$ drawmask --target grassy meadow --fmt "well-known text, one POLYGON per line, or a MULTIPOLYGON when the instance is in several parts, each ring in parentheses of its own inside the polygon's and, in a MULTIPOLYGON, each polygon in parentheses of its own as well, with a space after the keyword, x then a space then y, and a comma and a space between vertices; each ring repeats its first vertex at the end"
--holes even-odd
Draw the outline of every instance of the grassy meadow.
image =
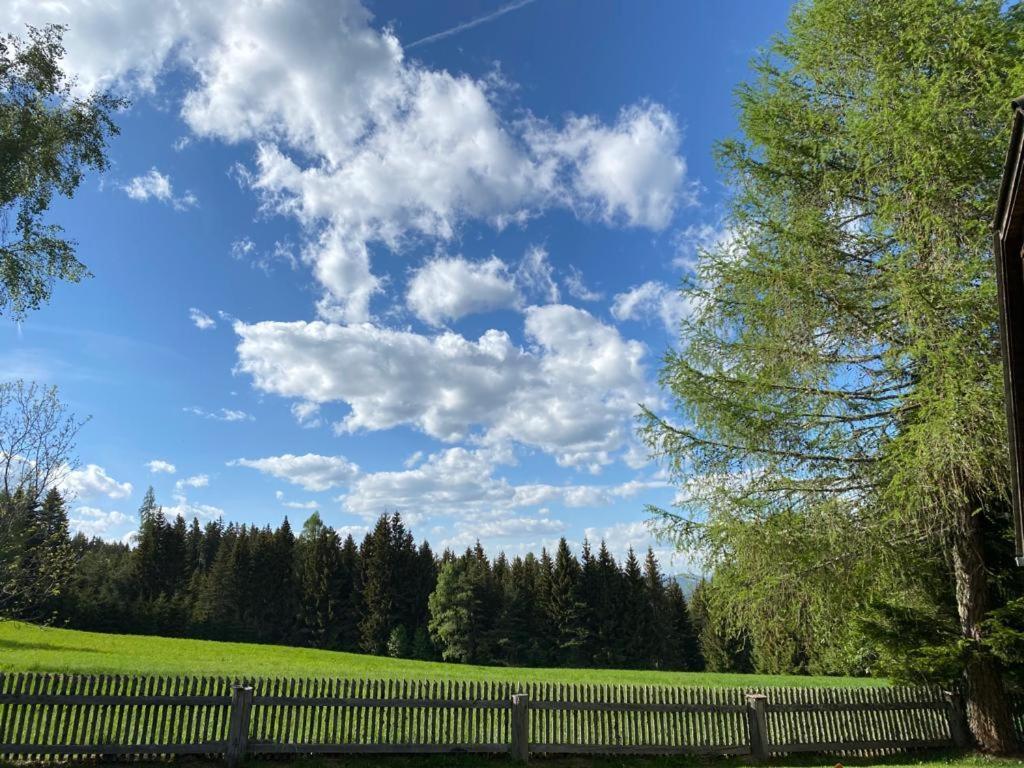
POLYGON ((36 671, 93 674, 206 675, 261 677, 339 677, 377 679, 444 680, 683 685, 718 687, 809 686, 863 686, 884 685, 886 681, 858 678, 619 670, 492 667, 417 661, 293 647, 144 636, 91 633, 8 621, 0 623, 0 672, 36 671))

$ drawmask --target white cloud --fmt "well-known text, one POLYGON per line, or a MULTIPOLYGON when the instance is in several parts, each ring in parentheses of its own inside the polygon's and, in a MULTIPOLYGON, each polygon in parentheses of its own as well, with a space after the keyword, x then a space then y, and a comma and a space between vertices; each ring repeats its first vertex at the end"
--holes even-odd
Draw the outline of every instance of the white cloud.
MULTIPOLYGON (((559 206, 609 223, 660 229, 669 223, 677 206, 693 197, 679 149, 681 134, 673 117, 659 104, 642 104, 624 108, 613 125, 588 116, 574 117, 561 128, 536 118, 509 119, 496 104, 493 78, 458 75, 407 60, 394 32, 373 27, 371 13, 354 0, 311 0, 301 3, 237 3, 225 6, 187 0, 144 9, 121 0, 99 4, 14 2, 0 16, 11 27, 25 22, 69 22, 67 67, 78 74, 84 88, 122 84, 142 91, 153 90, 164 71, 186 69, 190 85, 180 111, 193 136, 257 144, 255 164, 239 177, 260 194, 265 209, 297 217, 311 234, 302 255, 325 291, 318 307, 325 319, 358 322, 370 319, 370 300, 382 287, 370 264, 368 245, 379 242, 394 250, 418 236, 449 241, 467 219, 501 227, 559 206)), ((130 186, 135 194, 188 205, 188 199, 174 197, 169 180, 155 169, 130 186)))
POLYGON ((691 225, 676 233, 673 238, 673 243, 676 250, 676 254, 673 260, 674 265, 684 269, 693 270, 701 253, 706 251, 721 250, 727 253, 736 251, 740 244, 736 231, 727 226, 704 224, 691 225))
POLYGON ((230 252, 233 259, 238 260, 242 260, 246 259, 252 255, 256 248, 255 242, 246 236, 237 240, 233 241, 230 247, 230 252))
POLYGON ((589 527, 585 529, 585 537, 594 545, 603 540, 611 553, 621 562, 626 558, 630 547, 642 562, 648 548, 653 549, 664 573, 690 573, 696 570, 693 564, 694 560, 690 554, 676 550, 671 544, 659 541, 652 531, 649 521, 640 520, 631 522, 622 522, 602 527, 589 527))
POLYGON ((623 339, 615 328, 605 325, 584 310, 562 305, 526 308, 524 332, 533 347, 527 351, 514 345, 505 332, 490 330, 474 341, 449 331, 432 337, 368 325, 347 326, 317 322, 237 322, 239 370, 249 374, 259 390, 314 403, 345 402, 351 410, 337 426, 340 431, 383 430, 406 423, 444 441, 460 441, 483 429, 482 439, 491 443, 512 440, 550 452, 563 465, 595 467, 610 461, 610 453, 623 447, 631 434, 636 404, 651 395, 642 363, 646 349, 642 343, 623 339))
POLYGON ((584 281, 583 274, 577 267, 570 265, 569 270, 569 274, 565 279, 566 287, 570 295, 577 300, 591 302, 598 301, 603 298, 603 293, 591 290, 584 281))
POLYGON ((292 404, 291 409, 292 415, 300 426, 311 429, 321 426, 322 422, 319 416, 320 404, 313 402, 300 402, 292 404))
POLYGON ((614 296, 611 312, 613 317, 619 321, 630 320, 643 320, 653 317, 659 318, 668 333, 673 334, 678 333, 681 321, 691 313, 690 305, 679 290, 675 290, 661 282, 649 281, 614 296))
POLYGON ((510 519, 509 512, 557 503, 570 508, 595 508, 607 506, 647 489, 666 487, 665 481, 632 481, 616 485, 561 485, 539 484, 515 485, 495 474, 497 466, 513 462, 513 455, 501 448, 472 449, 453 447, 432 454, 422 462, 398 471, 385 471, 363 474, 355 479, 340 500, 348 512, 368 518, 376 517, 384 509, 397 509, 417 520, 446 516, 484 526, 494 526, 510 519))
POLYGON ((132 522, 132 518, 118 511, 106 511, 92 506, 79 506, 73 510, 69 517, 69 529, 72 535, 81 533, 90 538, 97 537, 109 540, 120 540, 124 534, 113 534, 111 530, 132 522))
POLYGON ((122 186, 123 191, 133 200, 142 201, 153 199, 159 202, 170 204, 175 210, 184 210, 198 205, 198 199, 189 190, 179 197, 174 194, 173 186, 169 176, 163 174, 154 167, 145 174, 134 177, 126 184, 122 186))
POLYGON ((309 491, 322 491, 349 484, 359 473, 359 467, 342 456, 325 456, 309 453, 302 456, 287 454, 256 459, 241 458, 228 462, 228 466, 238 466, 251 468, 300 486, 309 491))
POLYGON ((567 524, 561 520, 541 516, 527 517, 504 517, 483 521, 474 520, 456 522, 454 534, 441 540, 438 546, 442 549, 449 548, 456 551, 473 546, 479 539, 493 556, 503 543, 521 542, 523 536, 555 536, 567 530, 567 524))
POLYGON ((548 253, 546 249, 540 246, 530 246, 524 255, 515 273, 515 281, 524 293, 537 297, 540 302, 547 303, 557 303, 560 297, 558 286, 554 279, 554 272, 548 260, 548 253))
POLYGON ((175 487, 180 490, 187 486, 188 487, 196 488, 207 487, 209 484, 209 477, 205 474, 200 474, 181 479, 176 482, 175 487))
POLYGON ((61 485, 62 494, 78 498, 93 498, 104 496, 113 499, 127 498, 132 492, 134 486, 129 482, 121 483, 110 477, 104 468, 95 464, 89 464, 83 469, 76 469, 67 474, 61 485))
POLYGON ((194 307, 189 309, 189 318, 198 329, 203 330, 212 329, 216 327, 216 321, 204 312, 194 307))
POLYGON ((281 491, 275 491, 275 498, 285 507, 290 509, 309 510, 317 510, 320 506, 317 502, 312 500, 304 502, 293 501, 285 499, 285 494, 281 491))
POLYGON ((186 520, 191 518, 212 519, 225 517, 225 511, 221 508, 213 505, 190 502, 184 494, 179 492, 172 495, 176 504, 162 508, 167 519, 172 520, 179 516, 186 520))
POLYGON ((255 417, 242 410, 234 409, 221 408, 216 411, 209 412, 197 406, 186 406, 182 410, 187 413, 209 419, 228 422, 252 421, 255 417))
POLYGON ((576 204, 591 209, 609 224, 618 222, 660 230, 669 224, 678 203, 695 203, 695 189, 684 186, 686 163, 678 154, 681 134, 672 115, 656 103, 623 108, 615 125, 607 126, 592 117, 573 117, 562 131, 554 131, 545 125, 535 126, 531 138, 534 147, 567 165, 576 204))
POLYGON ((271 250, 267 251, 260 251, 254 241, 246 236, 232 242, 230 249, 231 256, 234 260, 247 262, 251 266, 259 269, 269 276, 277 264, 284 264, 293 270, 298 268, 299 262, 290 243, 286 241, 275 241, 271 250))
POLYGON ((504 262, 494 256, 484 262, 471 262, 460 257, 432 259, 414 272, 409 284, 406 300, 408 306, 421 320, 437 327, 470 314, 517 306, 520 297, 504 262))
POLYGON ((145 463, 151 473, 158 474, 158 473, 175 474, 176 472, 176 466, 168 461, 157 459, 155 459, 145 463))

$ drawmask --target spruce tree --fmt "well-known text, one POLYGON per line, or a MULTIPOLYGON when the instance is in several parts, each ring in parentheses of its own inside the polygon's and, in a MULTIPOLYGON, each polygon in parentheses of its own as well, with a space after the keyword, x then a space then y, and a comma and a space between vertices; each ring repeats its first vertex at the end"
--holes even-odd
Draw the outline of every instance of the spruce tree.
POLYGON ((307 644, 321 648, 336 648, 340 632, 343 597, 339 588, 342 576, 340 543, 334 529, 324 525, 318 513, 314 512, 306 521, 296 546, 297 564, 297 574, 301 620, 300 630, 307 644))
POLYGON ((647 661, 649 636, 651 625, 651 607, 641 567, 631 546, 622 571, 622 609, 620 613, 619 641, 621 661, 629 668, 642 668, 647 661))
POLYGON ((669 652, 668 640, 672 629, 672 619, 666 595, 664 580, 652 549, 648 548, 644 566, 644 574, 645 594, 647 605, 648 623, 646 627, 642 655, 645 666, 649 668, 660 668, 665 666, 669 652))
POLYGON ((365 538, 360 551, 361 577, 363 604, 363 613, 359 627, 361 648, 368 653, 382 656, 386 653, 388 639, 395 622, 395 599, 394 588, 395 550, 392 539, 393 528, 391 519, 386 515, 382 515, 371 532, 365 538))
POLYGON ((671 579, 666 589, 667 614, 670 626, 666 660, 670 668, 689 671, 702 671, 705 667, 699 640, 691 618, 689 606, 681 587, 676 579, 671 579))
POLYGON ((559 540, 554 562, 550 587, 549 610, 556 640, 557 660, 559 664, 567 666, 578 665, 581 661, 583 650, 582 626, 584 618, 584 608, 579 595, 581 571, 579 563, 571 551, 565 538, 559 540))

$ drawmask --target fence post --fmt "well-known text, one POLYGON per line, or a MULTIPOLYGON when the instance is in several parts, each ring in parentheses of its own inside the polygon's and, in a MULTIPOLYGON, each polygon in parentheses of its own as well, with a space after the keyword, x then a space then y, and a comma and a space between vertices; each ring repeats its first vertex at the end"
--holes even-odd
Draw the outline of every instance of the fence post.
POLYGON ((229 768, 236 768, 245 757, 247 749, 250 718, 253 696, 253 688, 245 685, 233 684, 226 753, 226 761, 229 768))
POLYGON ((512 759, 517 762, 527 763, 529 759, 529 696, 525 694, 513 694, 512 699, 511 724, 511 744, 510 751, 512 759))
POLYGON ((973 739, 968 726, 962 694, 958 691, 945 691, 944 694, 948 703, 947 715, 950 733, 954 744, 958 749, 967 749, 973 746, 973 739))
POLYGON ((768 741, 766 710, 767 697, 763 694, 757 693, 746 693, 748 725, 751 754, 754 759, 760 761, 767 760, 770 752, 768 741))

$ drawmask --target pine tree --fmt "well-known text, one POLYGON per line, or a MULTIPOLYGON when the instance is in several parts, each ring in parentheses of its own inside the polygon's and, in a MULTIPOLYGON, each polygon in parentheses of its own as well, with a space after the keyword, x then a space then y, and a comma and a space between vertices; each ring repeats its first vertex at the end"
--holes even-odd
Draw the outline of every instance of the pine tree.
POLYGON ((666 590, 667 613, 670 623, 669 640, 667 650, 667 665, 673 669, 692 671, 702 671, 705 667, 698 636, 691 619, 690 610, 681 586, 675 579, 671 579, 666 590))
POLYGON ((624 664, 620 632, 623 626, 621 615, 624 607, 623 578, 616 561, 607 548, 606 542, 602 540, 596 560, 596 578, 594 615, 596 636, 594 642, 595 651, 594 662, 597 666, 610 667, 617 667, 624 664))
POLYGON ((549 608, 557 645, 558 663, 568 666, 579 665, 584 648, 581 629, 584 617, 584 607, 579 597, 580 577, 580 565, 571 551, 564 536, 559 542, 552 572, 549 608))
POLYGON ((301 633, 306 643, 318 648, 335 648, 338 644, 343 596, 339 587, 342 576, 340 543, 335 531, 323 523, 318 513, 314 512, 305 522, 297 546, 297 574, 301 611, 301 633))
POLYGON ((65 501, 56 488, 49 490, 42 502, 31 502, 27 496, 24 500, 21 534, 12 537, 20 540, 18 557, 12 564, 16 573, 14 591, 20 593, 22 598, 12 613, 23 619, 35 621, 50 621, 58 607, 61 592, 72 576, 75 558, 70 541, 65 501))
POLYGON ((645 630, 642 656, 646 668, 661 668, 665 666, 669 652, 668 641, 672 626, 671 615, 666 595, 664 581, 656 558, 652 549, 648 548, 644 566, 644 579, 648 616, 648 624, 645 630))
MULTIPOLYGON (((359 628, 362 614, 361 568, 359 550, 350 533, 343 542, 339 559, 339 574, 338 585, 340 605, 338 621, 338 644, 341 649, 355 651, 359 649, 360 639, 359 628)), ((427 596, 422 597, 425 613, 427 596)))
POLYGON ((625 666, 632 668, 642 668, 647 660, 647 646, 651 623, 651 608, 641 567, 631 546, 628 551, 622 574, 622 588, 621 592, 622 606, 619 629, 620 647, 620 657, 625 666))
POLYGON ((369 654, 385 655, 388 637, 395 624, 394 565, 395 554, 392 539, 393 525, 388 515, 382 515, 371 532, 365 538, 360 551, 363 612, 359 628, 361 648, 369 654))

